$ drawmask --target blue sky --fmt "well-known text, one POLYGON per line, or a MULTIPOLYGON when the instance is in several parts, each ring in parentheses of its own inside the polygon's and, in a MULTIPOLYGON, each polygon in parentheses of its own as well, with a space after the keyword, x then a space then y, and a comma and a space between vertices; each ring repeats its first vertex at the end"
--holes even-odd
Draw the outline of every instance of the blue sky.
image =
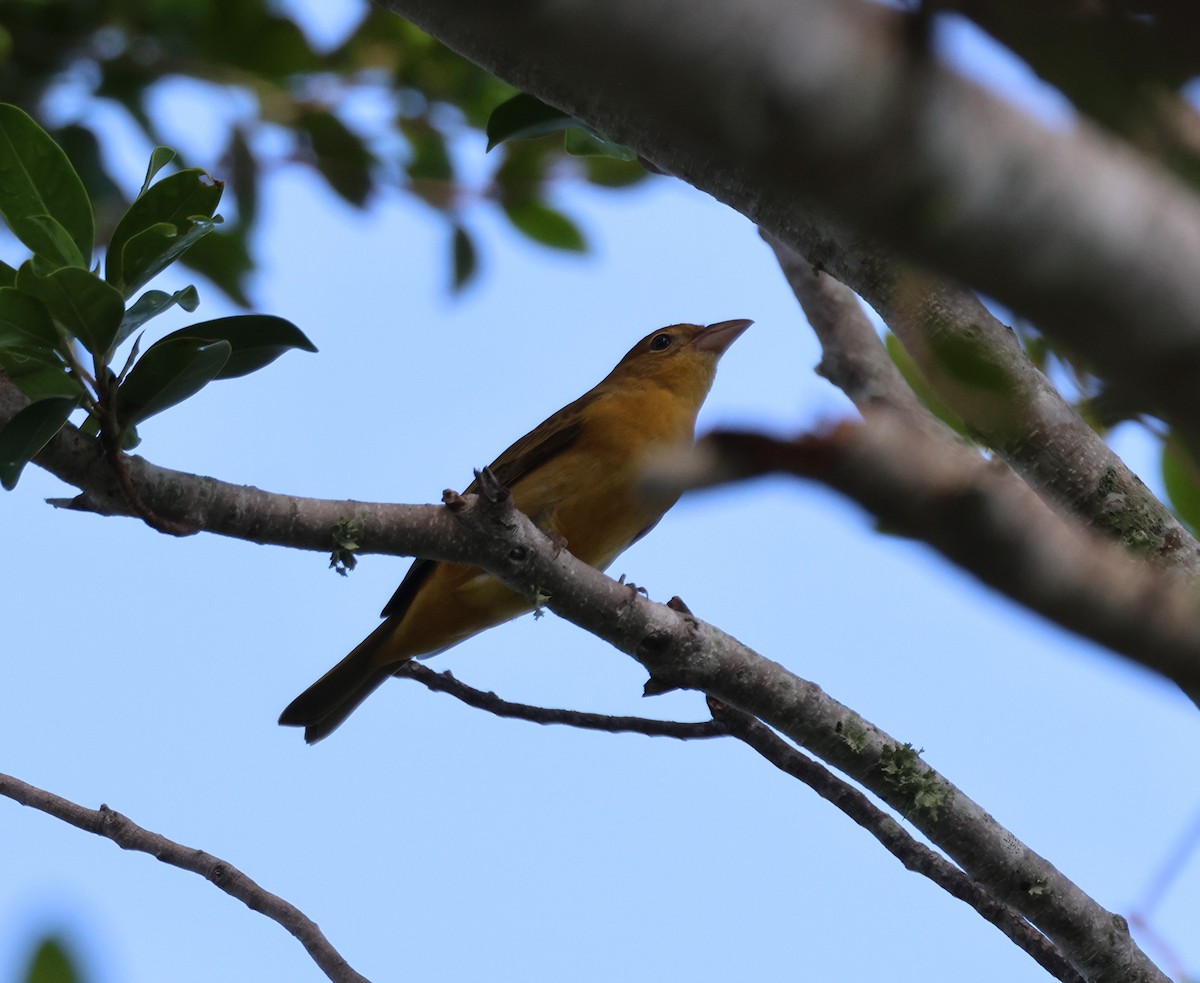
MULTIPOLYGON (((313 749, 274 723, 280 709, 371 629, 409 561, 368 556, 348 579, 333 575, 323 557, 201 536, 177 542, 132 521, 53 511, 41 501, 65 488, 34 468, 3 502, 10 561, 1 575, 9 655, 0 662, 2 770, 93 807, 104 802, 149 828, 223 857, 312 916, 359 971, 376 980, 655 980, 775 977, 1041 981, 1045 974, 975 914, 899 864, 827 804, 732 741, 694 743, 583 733, 496 719, 405 682, 388 683, 335 735, 313 749)), ((321 351, 290 354, 257 376, 222 384, 144 425, 141 453, 160 464, 300 495, 433 502, 522 433, 598 381, 637 338, 663 323, 749 317, 758 322, 726 355, 700 422, 792 433, 851 413, 845 399, 811 371, 820 354, 795 302, 750 223, 702 194, 663 178, 627 194, 563 186, 561 205, 580 218, 594 249, 581 259, 520 242, 486 207, 470 215, 486 246, 483 280, 460 300, 446 296, 445 229, 422 206, 387 197, 363 216, 334 201, 301 172, 283 170, 266 187, 257 306, 296 321, 321 351)), ((696 613, 796 671, 906 742, 1107 907, 1129 914, 1197 810, 1194 758, 1200 715, 1174 688, 1030 616, 976 585, 920 545, 879 535, 857 509, 820 488, 782 479, 688 497, 614 566, 661 600, 680 594, 696 613)), ((201 880, 21 808, 0 802, 0 981, 12 980, 36 933, 65 931, 97 983, 321 978, 295 940, 201 880)), ((521 619, 463 644, 430 664, 516 701, 701 720, 703 698, 685 693, 642 700, 643 671, 628 658, 553 616, 521 619)), ((1190 967, 1200 964, 1194 921, 1200 890, 1193 858, 1160 905, 1155 926, 1190 967)), ((985 50, 958 36, 955 57, 1025 101, 1037 90, 984 62, 985 50)), ((1121 438, 1134 467, 1152 467, 1150 450, 1132 433, 1121 438)), ((213 290, 202 289, 202 317, 228 313, 213 290)))

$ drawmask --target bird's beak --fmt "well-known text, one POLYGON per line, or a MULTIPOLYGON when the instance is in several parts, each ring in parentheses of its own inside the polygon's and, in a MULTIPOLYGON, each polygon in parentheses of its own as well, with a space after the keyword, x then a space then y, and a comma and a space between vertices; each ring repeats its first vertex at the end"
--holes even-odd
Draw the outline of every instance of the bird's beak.
POLYGON ((706 326, 696 337, 694 344, 695 348, 699 350, 714 353, 719 356, 725 352, 732 344, 754 321, 747 319, 735 319, 716 323, 706 326))

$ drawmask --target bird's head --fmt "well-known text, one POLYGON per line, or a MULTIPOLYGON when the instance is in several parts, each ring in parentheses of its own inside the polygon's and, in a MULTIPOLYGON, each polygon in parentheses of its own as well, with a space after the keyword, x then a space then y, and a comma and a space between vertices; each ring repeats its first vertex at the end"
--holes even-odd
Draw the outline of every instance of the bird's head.
POLYGON ((719 358, 753 322, 746 319, 734 319, 703 326, 694 324, 677 324, 662 328, 647 335, 632 348, 616 366, 605 381, 610 385, 654 386, 683 393, 695 393, 701 401, 712 383, 719 358))

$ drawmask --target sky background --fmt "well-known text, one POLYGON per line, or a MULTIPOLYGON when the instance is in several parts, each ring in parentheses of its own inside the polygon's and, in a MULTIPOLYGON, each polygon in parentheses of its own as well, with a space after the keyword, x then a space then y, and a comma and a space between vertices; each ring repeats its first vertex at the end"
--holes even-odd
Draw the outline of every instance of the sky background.
MULTIPOLYGON (((1 512, 8 559, 0 575, 6 651, 0 665, 1 769, 93 808, 104 802, 145 827, 220 856, 309 914, 356 969, 374 980, 660 980, 744 978, 1038 981, 1046 974, 976 914, 900 864, 832 807, 733 740, 686 743, 543 727, 495 718, 401 680, 387 683, 333 737, 313 748, 274 722, 283 706, 369 632, 410 561, 370 556, 346 579, 327 570, 325 557, 203 535, 176 541, 133 521, 50 510, 42 501, 70 490, 31 467, 1 512)), ((446 229, 425 207, 393 194, 361 214, 336 201, 302 170, 283 169, 265 186, 255 307, 296 321, 321 351, 289 354, 258 375, 217 385, 143 426, 140 453, 162 465, 305 496, 430 503, 552 412, 596 383, 640 336, 666 323, 748 317, 758 322, 725 356, 699 427, 755 426, 784 436, 852 414, 846 399, 812 372, 820 351, 771 256, 747 220, 682 183, 659 177, 623 193, 563 184, 559 205, 579 220, 593 247, 585 257, 557 254, 519 239, 487 204, 468 214, 483 245, 483 277, 463 298, 449 297, 446 229)), ((820 686, 898 739, 925 749, 924 758, 1110 910, 1133 915, 1200 808, 1196 761, 1200 713, 1170 685, 1058 630, 975 584, 921 545, 877 534, 859 509, 818 487, 779 478, 688 497, 613 566, 662 601, 678 593, 696 613, 820 686)), ((322 979, 298 942, 200 879, 6 801, 0 808, 0 983, 16 980, 34 938, 63 932, 95 983, 322 979)), ((643 670, 626 656, 553 616, 521 619, 462 644, 429 664, 515 701, 604 712, 703 720, 703 697, 689 692, 642 700, 643 670)), ((1069 125, 1061 104, 969 32, 950 28, 943 37, 949 60, 1058 126, 1069 125)), ((1200 864, 1189 853, 1153 921, 1185 968, 1200 969, 1200 864)), ((1153 448, 1133 430, 1118 436, 1119 450, 1157 488, 1153 448)), ((204 284, 199 318, 234 312, 204 284)), ((146 150, 130 147, 129 176, 137 184, 146 150)), ((466 160, 482 160, 482 137, 457 147, 466 160)), ((189 282, 182 272, 162 277, 164 290, 189 282)))

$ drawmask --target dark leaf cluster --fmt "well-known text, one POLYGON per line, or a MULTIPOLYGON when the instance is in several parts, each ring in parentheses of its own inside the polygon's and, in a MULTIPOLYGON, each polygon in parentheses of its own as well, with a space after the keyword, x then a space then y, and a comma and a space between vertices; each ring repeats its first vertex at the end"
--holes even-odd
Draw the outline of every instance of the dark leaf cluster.
POLYGON ((312 38, 295 15, 266 0, 195 0, 186 4, 152 3, 0 0, 0 93, 50 127, 45 110, 53 94, 59 120, 65 105, 76 105, 75 121, 51 130, 92 191, 98 227, 108 233, 128 207, 120 175, 109 173, 104 154, 106 135, 90 123, 89 107, 98 102, 121 108, 151 146, 169 143, 155 99, 165 84, 184 78, 209 88, 226 104, 246 107, 227 124, 220 144, 200 160, 183 162, 227 175, 234 208, 222 230, 193 243, 184 262, 247 307, 247 282, 255 264, 251 248, 262 181, 274 167, 297 164, 311 168, 339 198, 359 209, 385 188, 415 196, 445 218, 451 288, 462 290, 478 272, 480 252, 469 218, 473 208, 498 206, 519 233, 547 247, 577 251, 586 248, 582 231, 548 199, 565 160, 575 161, 570 173, 599 185, 617 187, 641 180, 647 172, 630 157, 579 124, 567 129, 567 141, 541 140, 505 147, 485 188, 468 186, 451 146, 457 134, 484 130, 491 112, 515 91, 379 6, 365 4, 360 21, 330 50, 312 38), (369 114, 355 113, 350 104, 367 94, 376 108, 369 114))
POLYGON ((280 317, 250 314, 201 322, 167 334, 141 351, 141 335, 148 321, 175 306, 191 313, 200 302, 194 285, 172 292, 141 288, 216 228, 223 185, 201 169, 187 168, 157 177, 176 155, 165 147, 154 150, 139 194, 114 225, 102 265, 93 258, 97 250, 93 203, 67 154, 30 116, 15 106, 0 103, 0 217, 30 254, 16 267, 0 261, 0 366, 32 402, 0 430, 0 484, 11 490, 25 466, 81 406, 88 413, 83 430, 110 438, 113 445, 127 448, 137 443, 137 424, 194 394, 213 380, 242 376, 266 365, 288 349, 316 350, 300 330, 280 317), (138 335, 119 370, 113 367, 119 351, 136 331, 138 335))

